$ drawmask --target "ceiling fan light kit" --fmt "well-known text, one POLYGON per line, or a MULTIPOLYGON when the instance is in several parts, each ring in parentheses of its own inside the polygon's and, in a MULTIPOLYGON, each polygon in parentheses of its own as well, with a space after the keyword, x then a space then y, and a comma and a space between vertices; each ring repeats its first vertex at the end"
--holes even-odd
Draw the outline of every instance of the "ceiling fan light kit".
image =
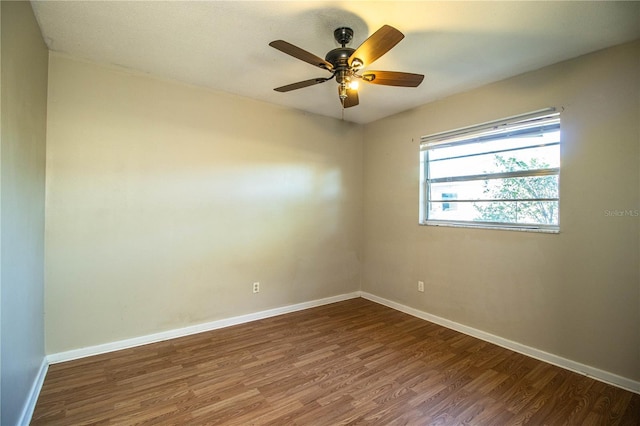
POLYGON ((331 73, 330 77, 320 77, 283 86, 273 89, 279 92, 286 92, 326 82, 334 78, 338 84, 338 95, 344 109, 360 104, 357 89, 359 80, 374 84, 401 87, 418 87, 424 78, 425 75, 391 71, 367 71, 360 74, 361 69, 372 64, 376 60, 386 53, 403 39, 404 35, 396 29, 388 25, 384 25, 367 39, 356 50, 346 46, 352 41, 354 32, 350 27, 340 27, 334 30, 334 38, 341 46, 328 52, 324 59, 282 40, 272 41, 269 45, 287 54, 331 73))

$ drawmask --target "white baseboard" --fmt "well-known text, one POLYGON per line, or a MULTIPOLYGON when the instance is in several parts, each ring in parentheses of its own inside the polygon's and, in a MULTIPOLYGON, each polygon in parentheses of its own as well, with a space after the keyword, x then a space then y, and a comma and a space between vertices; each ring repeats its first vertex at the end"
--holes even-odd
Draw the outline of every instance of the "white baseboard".
POLYGON ((405 313, 462 333, 497 345, 553 365, 575 372, 629 391, 640 394, 640 382, 571 360, 485 332, 480 330, 403 305, 365 292, 361 292, 361 297, 405 313))
POLYGON ((391 308, 497 345, 565 369, 578 373, 632 392, 640 394, 640 382, 565 358, 513 341, 443 318, 410 307, 366 292, 355 292, 282 307, 205 323, 134 338, 77 349, 48 355, 45 360, 31 391, 29 400, 24 409, 22 419, 29 420, 33 412, 48 365, 115 351, 185 336, 240 324, 333 303, 359 297, 364 298, 391 308))
POLYGON ((37 401, 48 369, 48 363, 46 357, 43 359, 37 374, 29 392, 27 399, 23 408, 17 424, 22 426, 26 426, 30 424, 37 401))
POLYGON ((254 313, 218 320, 186 327, 118 341, 47 355, 48 364, 54 364, 106 353, 176 338, 213 330, 289 313, 337 302, 360 297, 360 291, 355 292, 272 309, 254 313))

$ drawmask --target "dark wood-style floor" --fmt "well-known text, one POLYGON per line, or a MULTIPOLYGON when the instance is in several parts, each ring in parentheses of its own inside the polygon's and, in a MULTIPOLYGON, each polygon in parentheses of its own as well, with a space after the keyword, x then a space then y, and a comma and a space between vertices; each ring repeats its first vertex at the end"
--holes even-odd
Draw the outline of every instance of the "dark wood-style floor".
POLYGON ((330 425, 347 424, 389 425, 451 425, 466 424, 489 425, 640 425, 640 396, 536 360, 362 299, 347 301, 173 340, 50 366, 32 421, 33 425, 134 424, 330 425))

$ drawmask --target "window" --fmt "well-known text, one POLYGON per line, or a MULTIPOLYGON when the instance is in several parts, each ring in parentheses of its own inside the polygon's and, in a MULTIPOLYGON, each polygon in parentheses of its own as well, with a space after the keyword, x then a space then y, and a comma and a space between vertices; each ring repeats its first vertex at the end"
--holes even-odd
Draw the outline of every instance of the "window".
MULTIPOLYGON (((444 200, 442 201, 447 200, 457 199, 457 194, 455 193, 442 193, 440 197, 444 200)), ((442 210, 445 211, 455 209, 455 204, 450 203, 446 202, 442 202, 442 210)))
POLYGON ((554 108, 484 124, 423 137, 421 141, 421 177, 420 222, 427 225, 466 226, 559 232, 560 115, 554 108))

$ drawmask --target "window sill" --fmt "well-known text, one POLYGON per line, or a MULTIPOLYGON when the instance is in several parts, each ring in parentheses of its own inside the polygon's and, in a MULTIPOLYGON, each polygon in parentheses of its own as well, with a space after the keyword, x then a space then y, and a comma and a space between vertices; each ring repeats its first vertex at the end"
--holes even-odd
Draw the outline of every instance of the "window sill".
POLYGON ((473 224, 475 223, 453 222, 429 221, 419 222, 419 226, 434 226, 447 227, 464 228, 481 229, 498 230, 513 231, 539 233, 558 234, 561 232, 558 228, 553 228, 530 226, 519 226, 513 225, 513 226, 501 224, 494 225, 483 223, 473 224))

